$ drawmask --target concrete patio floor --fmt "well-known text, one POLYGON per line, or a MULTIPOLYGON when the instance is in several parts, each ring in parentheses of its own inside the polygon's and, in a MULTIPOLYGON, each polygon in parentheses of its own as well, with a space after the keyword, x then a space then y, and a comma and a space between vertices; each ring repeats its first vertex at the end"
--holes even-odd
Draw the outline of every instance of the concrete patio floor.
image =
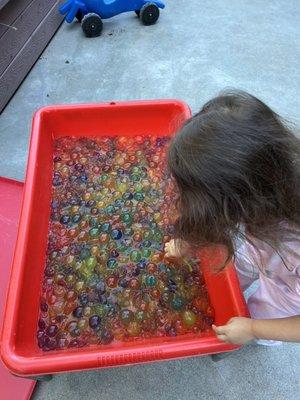
MULTIPOLYGON (((177 98, 185 100, 195 112, 204 102, 224 88, 233 87, 246 90, 260 97, 278 112, 299 127, 300 123, 300 79, 299 74, 300 10, 298 0, 255 0, 251 1, 241 0, 166 0, 168 6, 162 13, 157 25, 145 28, 133 14, 122 15, 105 22, 102 37, 91 39, 85 39, 78 24, 62 26, 0 117, 0 175, 22 180, 24 176, 31 119, 34 111, 44 105, 62 103, 95 102, 114 100, 163 98, 177 98)), ((33 398, 37 400, 82 399, 139 400, 162 399, 191 400, 195 399, 262 400, 298 400, 300 391, 300 345, 286 344, 278 347, 248 346, 216 364, 209 358, 195 358, 130 367, 56 376, 52 381, 39 384, 33 398)))

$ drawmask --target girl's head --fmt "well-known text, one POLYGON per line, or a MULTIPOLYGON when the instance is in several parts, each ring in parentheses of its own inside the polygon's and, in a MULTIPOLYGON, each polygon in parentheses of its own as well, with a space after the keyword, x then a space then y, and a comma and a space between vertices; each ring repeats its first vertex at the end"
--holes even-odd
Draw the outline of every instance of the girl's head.
POLYGON ((169 149, 168 160, 170 170, 177 184, 180 195, 178 207, 179 215, 176 228, 178 237, 197 246, 204 246, 209 244, 224 245, 228 251, 228 259, 234 255, 234 239, 241 231, 241 226, 250 235, 276 245, 280 240, 280 236, 287 225, 300 227, 299 162, 299 141, 281 120, 279 116, 260 100, 246 93, 236 91, 222 94, 205 104, 200 112, 190 119, 172 141, 169 149))

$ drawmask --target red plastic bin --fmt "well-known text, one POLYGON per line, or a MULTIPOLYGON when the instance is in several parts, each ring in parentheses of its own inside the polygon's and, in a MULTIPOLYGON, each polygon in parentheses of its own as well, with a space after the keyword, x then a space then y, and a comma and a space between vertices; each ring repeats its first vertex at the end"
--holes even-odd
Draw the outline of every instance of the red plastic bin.
MULTIPOLYGON (((37 375, 138 363, 182 357, 217 353, 234 350, 235 346, 225 344, 217 340, 213 332, 202 336, 190 334, 173 338, 160 338, 140 340, 126 343, 113 343, 109 345, 57 351, 46 353, 38 348, 36 337, 40 289, 44 271, 51 192, 53 145, 55 138, 68 135, 77 136, 126 135, 172 135, 185 120, 190 117, 190 108, 185 104, 176 100, 162 100, 158 101, 142 101, 122 103, 110 103, 91 105, 67 105, 42 108, 34 116, 21 216, 11 275, 2 337, 1 356, 8 369, 15 374, 23 376, 37 375)), ((247 310, 233 266, 229 266, 224 272, 215 275, 209 267, 215 264, 219 252, 207 249, 202 255, 202 264, 211 302, 216 314, 215 319, 217 324, 224 324, 230 317, 247 315, 247 310)))

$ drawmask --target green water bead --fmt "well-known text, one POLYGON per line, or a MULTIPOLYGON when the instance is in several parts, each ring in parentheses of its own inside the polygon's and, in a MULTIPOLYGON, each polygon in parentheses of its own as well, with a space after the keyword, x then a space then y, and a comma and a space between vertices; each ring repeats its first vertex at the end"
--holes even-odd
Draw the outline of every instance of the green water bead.
POLYGON ((140 172, 140 168, 137 166, 133 166, 131 170, 132 174, 138 174, 140 172))
POLYGON ((105 212, 107 212, 105 213, 109 215, 114 213, 115 211, 115 207, 112 205, 108 205, 110 206, 107 206, 105 212))
POLYGON ((136 250, 133 250, 130 255, 130 258, 132 262, 139 262, 141 260, 142 256, 140 252, 136 250))
POLYGON ((86 266, 89 270, 93 270, 96 267, 97 263, 97 259, 94 257, 90 257, 86 259, 86 266))
POLYGON ((150 257, 152 253, 150 249, 146 248, 147 249, 143 249, 142 254, 144 258, 148 258, 150 257))
POLYGON ((122 223, 123 221, 126 224, 131 224, 132 222, 132 214, 130 213, 123 213, 121 216, 122 223))
POLYGON ((187 310, 182 312, 182 319, 184 323, 187 327, 189 327, 193 326, 196 322, 196 316, 194 312, 187 310))
POLYGON ((107 267, 110 269, 115 269, 118 265, 117 261, 114 259, 109 259, 107 262, 107 267))
POLYGON ((95 238, 99 236, 100 232, 100 229, 95 227, 91 229, 90 228, 89 235, 91 238, 95 238))
POLYGON ((140 179, 140 175, 136 174, 132 174, 131 176, 131 180, 134 182, 138 182, 140 179))
POLYGON ((157 281, 156 277, 153 275, 150 275, 146 276, 145 280, 145 284, 150 287, 154 287, 156 285, 157 281))
POLYGON ((171 302, 171 306, 174 310, 178 310, 182 309, 183 305, 184 307, 184 302, 182 298, 180 297, 174 297, 172 301, 171 302))
POLYGON ((130 236, 129 237, 133 235, 134 231, 131 227, 127 227, 124 231, 124 235, 126 236, 130 236))
POLYGON ((144 199, 144 197, 143 193, 139 192, 136 192, 134 195, 134 199, 137 201, 143 201, 144 199))
POLYGON ((110 175, 104 174, 102 174, 99 179, 100 182, 104 182, 108 180, 109 176, 110 175))
POLYGON ((135 186, 136 193, 137 192, 139 192, 143 191, 143 185, 141 183, 137 183, 135 186))
POLYGON ((105 306, 101 304, 98 304, 93 307, 95 314, 99 315, 101 319, 102 318, 105 317, 106 313, 106 308, 105 306))

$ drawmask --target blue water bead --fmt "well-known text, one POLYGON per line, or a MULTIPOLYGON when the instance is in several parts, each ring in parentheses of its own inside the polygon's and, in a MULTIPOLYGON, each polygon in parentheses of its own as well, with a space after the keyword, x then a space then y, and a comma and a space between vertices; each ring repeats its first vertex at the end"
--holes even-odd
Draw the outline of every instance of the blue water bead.
POLYGON ((147 260, 145 259, 143 259, 137 263, 137 265, 141 270, 145 269, 145 268, 147 264, 147 260))
POLYGON ((84 306, 85 305, 87 305, 89 301, 88 294, 84 292, 82 293, 78 296, 79 303, 84 306))
POLYGON ((122 197, 123 197, 124 200, 132 200, 133 198, 133 194, 130 192, 125 192, 122 197))
POLYGON ((118 240, 121 239, 122 235, 122 231, 118 229, 113 229, 111 232, 111 236, 114 240, 118 240))
POLYGON ((81 174, 80 179, 82 182, 87 182, 88 178, 87 175, 82 175, 81 174))
POLYGON ((120 199, 117 199, 115 202, 115 206, 118 207, 123 207, 124 203, 124 200, 120 199))
POLYGON ((145 240, 142 242, 142 246, 146 248, 147 248, 151 247, 151 243, 152 244, 150 240, 145 240))
POLYGON ((67 215, 63 215, 60 219, 61 224, 64 224, 65 225, 69 223, 70 219, 71 218, 67 215))

